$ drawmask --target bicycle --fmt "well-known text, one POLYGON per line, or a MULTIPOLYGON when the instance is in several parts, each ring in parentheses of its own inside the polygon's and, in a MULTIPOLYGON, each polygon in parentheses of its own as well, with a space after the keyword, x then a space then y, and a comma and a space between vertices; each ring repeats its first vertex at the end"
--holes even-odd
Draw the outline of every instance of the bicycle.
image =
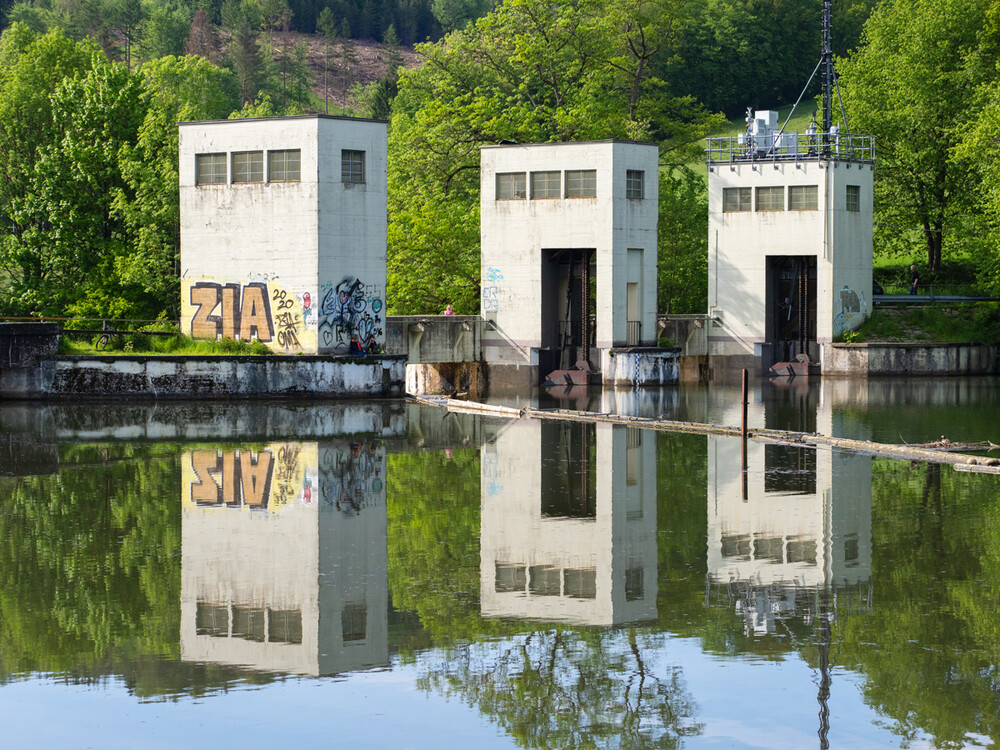
POLYGON ((102 321, 102 332, 95 342, 95 349, 99 351, 105 350, 111 342, 111 334, 117 333, 117 330, 107 324, 106 321, 102 321))

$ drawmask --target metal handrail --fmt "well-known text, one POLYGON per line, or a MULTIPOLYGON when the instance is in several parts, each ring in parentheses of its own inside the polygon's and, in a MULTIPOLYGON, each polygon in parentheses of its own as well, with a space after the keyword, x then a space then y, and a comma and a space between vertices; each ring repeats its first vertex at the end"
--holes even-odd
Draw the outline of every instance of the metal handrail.
POLYGON ((706 138, 706 160, 709 165, 732 163, 782 162, 815 159, 830 161, 875 164, 875 136, 837 133, 776 133, 763 136, 742 135, 706 138))

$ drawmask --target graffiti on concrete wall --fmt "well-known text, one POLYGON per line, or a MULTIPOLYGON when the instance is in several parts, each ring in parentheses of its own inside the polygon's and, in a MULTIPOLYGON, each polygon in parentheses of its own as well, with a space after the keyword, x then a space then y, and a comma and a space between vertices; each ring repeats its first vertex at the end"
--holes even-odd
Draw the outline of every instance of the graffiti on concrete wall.
POLYGON ((482 310, 483 314, 492 313, 497 313, 499 306, 499 292, 500 288, 499 283, 503 280, 503 276, 498 268, 492 267, 487 267, 485 275, 485 284, 482 291, 482 310))
POLYGON ((833 319, 833 336, 838 336, 849 330, 856 328, 863 320, 863 313, 864 301, 862 296, 854 290, 844 286, 840 292, 841 312, 833 319))
POLYGON ((247 341, 257 340, 278 351, 290 352, 315 351, 316 319, 312 309, 312 296, 309 290, 297 295, 273 281, 227 282, 202 280, 186 283, 187 287, 182 296, 182 319, 185 329, 194 338, 229 338, 247 341))
POLYGON ((382 289, 377 284, 367 284, 353 276, 345 276, 339 283, 323 285, 319 314, 319 342, 322 349, 334 351, 338 353, 363 354, 379 352, 384 341, 384 297, 382 289))
POLYGON ((366 507, 381 502, 384 495, 384 477, 386 461, 385 447, 377 441, 366 440, 350 443, 342 447, 325 449, 320 456, 321 477, 323 482, 322 493, 326 504, 345 514, 356 514, 366 507))

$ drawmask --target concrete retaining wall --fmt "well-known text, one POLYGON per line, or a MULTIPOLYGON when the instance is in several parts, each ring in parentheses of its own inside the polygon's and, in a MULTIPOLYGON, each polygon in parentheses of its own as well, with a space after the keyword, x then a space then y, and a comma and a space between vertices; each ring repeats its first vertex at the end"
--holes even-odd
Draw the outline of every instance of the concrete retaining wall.
POLYGON ((652 386, 678 384, 680 368, 680 349, 640 348, 612 348, 601 353, 601 371, 604 384, 619 387, 652 386))
POLYGON ((405 377, 405 359, 401 357, 350 359, 319 356, 242 356, 232 357, 150 356, 120 357, 92 356, 39 358, 33 365, 0 370, 0 398, 173 398, 196 399, 343 397, 385 397, 402 395, 405 377))
POLYGON ((28 366, 36 357, 55 354, 58 346, 59 323, 18 323, 0 323, 0 368, 28 366))
POLYGON ((827 375, 860 376, 940 375, 974 375, 989 374, 996 371, 997 355, 996 346, 991 344, 959 343, 888 343, 862 344, 829 344, 822 347, 822 374, 827 375))

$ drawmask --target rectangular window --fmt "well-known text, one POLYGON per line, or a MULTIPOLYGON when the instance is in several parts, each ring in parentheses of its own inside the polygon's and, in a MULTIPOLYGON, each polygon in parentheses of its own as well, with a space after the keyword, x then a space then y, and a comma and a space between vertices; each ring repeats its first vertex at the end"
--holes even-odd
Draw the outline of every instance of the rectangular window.
POLYGON ((268 181, 273 182, 287 182, 300 181, 301 167, 301 157, 299 148, 292 150, 276 150, 268 152, 268 181))
POLYGON ((757 189, 756 211, 779 211, 784 210, 784 187, 761 187, 757 189))
POLYGON ((567 198, 577 198, 596 197, 596 170, 567 170, 565 174, 566 178, 566 185, 565 189, 567 198))
POLYGON ((846 185, 846 211, 859 212, 860 210, 860 193, 861 191, 860 186, 850 185, 846 185))
POLYGON ((626 199, 644 199, 644 172, 641 170, 626 170, 626 199))
POLYGON ((543 172, 531 172, 531 199, 558 199, 561 195, 561 189, 560 181, 561 173, 558 171, 547 171, 543 172))
POLYGON ((227 181, 227 159, 225 153, 214 153, 210 154, 196 154, 196 185, 211 184, 225 184, 227 181))
POLYGON ((342 183, 351 184, 361 184, 365 183, 365 152, 356 150, 342 150, 342 183))
POLYGON ((789 186, 789 210, 818 210, 818 186, 789 186))
POLYGON ((233 152, 232 157, 232 183, 238 183, 263 182, 263 153, 259 151, 251 151, 247 152, 233 152))
POLYGON ((496 173, 496 200, 526 199, 526 178, 525 173, 496 173))
POLYGON ((723 188, 723 212, 748 212, 752 210, 751 192, 751 188, 747 187, 741 187, 737 188, 723 188))

